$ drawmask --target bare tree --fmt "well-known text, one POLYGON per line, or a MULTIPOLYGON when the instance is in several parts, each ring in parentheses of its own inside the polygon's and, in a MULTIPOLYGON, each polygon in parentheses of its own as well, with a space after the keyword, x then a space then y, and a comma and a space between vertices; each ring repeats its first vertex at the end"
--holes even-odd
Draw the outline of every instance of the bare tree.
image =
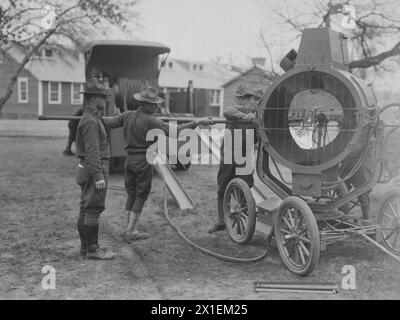
MULTIPOLYGON (((336 14, 341 13, 345 5, 352 5, 356 10, 356 15, 353 20, 354 28, 346 30, 348 37, 356 51, 356 55, 348 66, 352 69, 358 68, 383 67, 383 64, 387 59, 400 56, 400 26, 398 1, 388 0, 365 0, 339 1, 327 0, 323 1, 317 0, 293 0, 289 2, 285 1, 277 6, 270 5, 270 0, 265 0, 268 5, 268 10, 276 19, 281 27, 288 26, 296 38, 300 37, 303 30, 307 28, 324 27, 331 27, 332 23, 331 19, 336 14)), ((261 39, 265 46, 265 39, 269 36, 263 31, 261 39)))
POLYGON ((82 46, 85 42, 114 26, 123 32, 127 32, 127 24, 136 21, 137 14, 134 10, 135 6, 139 0, 74 0, 70 1, 54 0, 0 0, 0 54, 6 54, 11 48, 17 48, 25 55, 16 72, 10 79, 4 94, 0 99, 0 113, 5 104, 11 96, 18 77, 26 65, 42 46, 53 48, 66 49, 71 43, 78 47, 82 46))

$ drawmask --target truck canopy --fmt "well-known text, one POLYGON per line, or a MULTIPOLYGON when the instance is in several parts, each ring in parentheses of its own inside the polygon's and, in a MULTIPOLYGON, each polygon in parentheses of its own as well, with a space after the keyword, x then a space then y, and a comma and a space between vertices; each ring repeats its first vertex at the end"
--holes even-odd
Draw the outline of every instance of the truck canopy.
POLYGON ((162 44, 154 42, 134 41, 112 40, 98 40, 88 44, 84 49, 85 55, 85 73, 86 79, 94 77, 99 77, 103 79, 107 79, 109 85, 113 90, 116 107, 122 111, 126 110, 129 108, 135 108, 136 102, 133 98, 133 94, 139 91, 146 85, 150 85, 158 89, 159 63, 159 55, 169 53, 171 49, 162 44))

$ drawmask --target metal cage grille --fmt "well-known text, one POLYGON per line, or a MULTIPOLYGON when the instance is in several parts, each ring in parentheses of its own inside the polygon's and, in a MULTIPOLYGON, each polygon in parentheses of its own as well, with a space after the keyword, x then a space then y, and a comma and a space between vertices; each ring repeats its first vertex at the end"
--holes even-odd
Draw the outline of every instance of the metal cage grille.
POLYGON ((263 118, 264 122, 264 130, 272 147, 281 157, 294 164, 305 166, 313 166, 325 163, 339 155, 352 139, 357 124, 356 107, 354 99, 349 89, 333 75, 319 71, 307 71, 295 74, 283 81, 271 94, 264 108, 263 118), (335 126, 336 133, 331 142, 323 139, 332 128, 329 118, 331 115, 324 114, 321 110, 327 110, 326 104, 331 102, 327 100, 320 106, 310 105, 310 101, 303 101, 304 106, 294 112, 290 111, 291 105, 296 96, 307 90, 314 92, 322 92, 326 95, 332 96, 339 104, 342 114, 340 121, 338 120, 335 126), (312 138, 319 137, 315 147, 306 148, 297 142, 290 129, 294 121, 300 121, 299 125, 308 130, 312 130, 312 138), (303 107, 303 115, 295 119, 296 113, 303 107), (312 118, 306 117, 311 114, 312 118))

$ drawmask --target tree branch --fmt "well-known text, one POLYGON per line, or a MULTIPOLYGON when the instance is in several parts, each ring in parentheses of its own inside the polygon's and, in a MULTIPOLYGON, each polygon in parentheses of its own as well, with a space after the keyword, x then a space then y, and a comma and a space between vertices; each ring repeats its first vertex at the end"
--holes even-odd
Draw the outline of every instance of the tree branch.
POLYGON ((267 42, 262 31, 260 31, 260 37, 268 53, 270 60, 271 72, 275 75, 276 73, 274 69, 273 58, 271 51, 267 42))
POLYGON ((400 42, 398 42, 392 49, 381 53, 379 55, 368 57, 358 60, 353 61, 349 63, 349 67, 352 69, 357 68, 368 68, 379 65, 381 63, 388 58, 400 55, 400 42))

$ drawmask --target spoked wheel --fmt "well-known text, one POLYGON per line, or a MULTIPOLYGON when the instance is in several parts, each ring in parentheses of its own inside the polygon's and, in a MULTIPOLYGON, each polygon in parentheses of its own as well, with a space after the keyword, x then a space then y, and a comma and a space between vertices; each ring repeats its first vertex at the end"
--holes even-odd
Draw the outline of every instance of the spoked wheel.
POLYGON ((281 257, 284 263, 289 270, 299 276, 306 276, 312 272, 318 263, 320 252, 320 236, 316 220, 310 208, 305 201, 300 198, 291 196, 283 200, 275 218, 275 233, 278 249, 281 257))
POLYGON ((381 241, 384 247, 396 255, 400 255, 400 192, 392 191, 383 200, 379 207, 378 213, 377 222, 381 229, 379 233, 381 241))
MULTIPOLYGON (((349 193, 348 189, 345 183, 343 182, 342 182, 334 188, 327 191, 326 192, 326 197, 331 198, 329 199, 335 200, 340 198, 343 197, 349 193)), ((339 210, 345 213, 347 213, 349 212, 351 208, 351 204, 349 203, 347 203, 345 204, 339 208, 339 210)))
POLYGON ((239 178, 234 178, 229 184, 225 192, 223 203, 225 220, 226 226, 227 224, 229 234, 233 241, 242 244, 247 243, 253 237, 256 221, 256 215, 255 202, 250 189, 246 182, 239 178))

